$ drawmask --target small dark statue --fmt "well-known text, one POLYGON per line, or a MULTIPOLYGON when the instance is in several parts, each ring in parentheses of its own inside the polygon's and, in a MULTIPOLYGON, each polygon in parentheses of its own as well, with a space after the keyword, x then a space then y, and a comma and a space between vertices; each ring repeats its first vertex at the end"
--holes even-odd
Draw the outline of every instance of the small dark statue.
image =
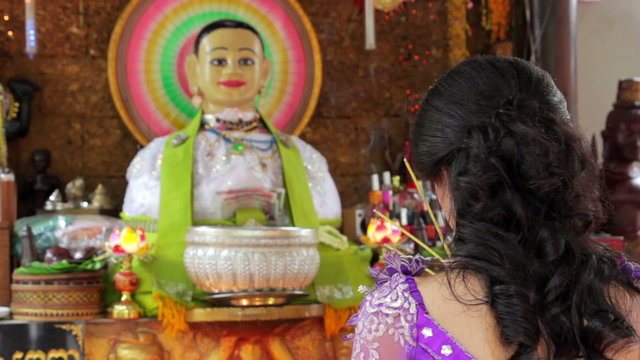
POLYGON ((619 82, 617 98, 613 109, 608 115, 605 129, 602 133, 604 158, 603 169, 608 198, 613 211, 608 224, 608 231, 614 235, 625 236, 625 252, 636 261, 640 260, 640 79, 624 79, 619 82))
POLYGON ((51 154, 49 150, 45 149, 38 149, 33 151, 31 158, 36 174, 33 176, 26 179, 24 187, 23 197, 29 201, 28 215, 32 215, 35 214, 37 209, 42 209, 46 201, 53 191, 60 188, 60 183, 59 178, 46 172, 51 162, 51 154))

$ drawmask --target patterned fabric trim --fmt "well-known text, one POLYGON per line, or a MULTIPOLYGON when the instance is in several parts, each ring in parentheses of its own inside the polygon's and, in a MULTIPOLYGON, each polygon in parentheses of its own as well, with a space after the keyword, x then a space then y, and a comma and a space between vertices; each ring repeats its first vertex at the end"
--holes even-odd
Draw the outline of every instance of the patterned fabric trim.
POLYGON ((622 272, 631 278, 636 286, 640 289, 640 264, 634 262, 624 257, 620 259, 620 268, 622 272))

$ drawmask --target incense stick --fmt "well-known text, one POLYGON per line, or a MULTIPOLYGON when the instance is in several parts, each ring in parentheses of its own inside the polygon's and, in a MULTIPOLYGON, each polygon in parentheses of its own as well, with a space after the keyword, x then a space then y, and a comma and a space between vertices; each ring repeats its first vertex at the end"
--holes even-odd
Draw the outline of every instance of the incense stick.
POLYGON ((443 258, 427 245, 425 244, 415 236, 401 226, 397 221, 393 221, 383 213, 379 212, 378 210, 374 210, 374 213, 381 218, 389 222, 397 227, 398 229, 412 240, 421 246, 425 249, 432 255, 439 260, 443 262, 443 258))
POLYGON ((418 189, 419 194, 424 204, 426 205, 427 211, 431 219, 440 240, 443 244, 443 246, 448 257, 451 257, 451 253, 447 243, 442 233, 438 222, 435 216, 428 200, 425 196, 423 191, 422 186, 418 186, 418 181, 412 168, 405 156, 404 161, 405 165, 413 181, 418 189))

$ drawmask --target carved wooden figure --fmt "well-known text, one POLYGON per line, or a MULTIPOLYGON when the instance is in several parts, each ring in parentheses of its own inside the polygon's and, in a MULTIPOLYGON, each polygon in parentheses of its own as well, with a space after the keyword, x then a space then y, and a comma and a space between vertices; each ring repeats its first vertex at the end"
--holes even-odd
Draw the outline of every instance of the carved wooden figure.
POLYGON ((29 206, 28 215, 34 215, 37 209, 42 209, 49 196, 57 189, 60 187, 60 183, 59 178, 46 172, 51 163, 51 154, 49 150, 45 149, 38 149, 33 151, 31 158, 36 174, 26 179, 23 189, 23 198, 29 199, 29 206))
POLYGON ((640 260, 640 118, 640 78, 620 80, 617 97, 613 110, 608 115, 605 129, 602 133, 604 155, 603 170, 607 192, 612 211, 609 222, 608 231, 614 235, 625 236, 625 252, 635 260, 640 260))

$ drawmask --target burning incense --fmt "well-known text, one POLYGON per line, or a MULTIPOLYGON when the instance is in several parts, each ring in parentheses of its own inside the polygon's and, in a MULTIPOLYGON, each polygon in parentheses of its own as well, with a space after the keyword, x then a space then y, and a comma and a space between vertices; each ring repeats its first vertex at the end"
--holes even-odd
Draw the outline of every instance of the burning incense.
POLYGON ((415 236, 405 229, 396 221, 392 220, 383 213, 378 211, 379 210, 374 210, 375 214, 381 218, 389 222, 394 225, 402 232, 412 240, 421 246, 437 259, 443 262, 443 258, 427 245, 420 240, 415 236))
MULTIPOLYGON (((433 223, 440 240, 443 244, 445 251, 449 257, 451 257, 451 253, 447 243, 442 233, 439 225, 431 207, 425 196, 423 191, 422 186, 417 186, 419 194, 424 204, 426 205, 427 211, 433 223)), ((404 161, 405 165, 412 179, 417 185, 418 183, 417 179, 413 170, 405 156, 404 161)))

